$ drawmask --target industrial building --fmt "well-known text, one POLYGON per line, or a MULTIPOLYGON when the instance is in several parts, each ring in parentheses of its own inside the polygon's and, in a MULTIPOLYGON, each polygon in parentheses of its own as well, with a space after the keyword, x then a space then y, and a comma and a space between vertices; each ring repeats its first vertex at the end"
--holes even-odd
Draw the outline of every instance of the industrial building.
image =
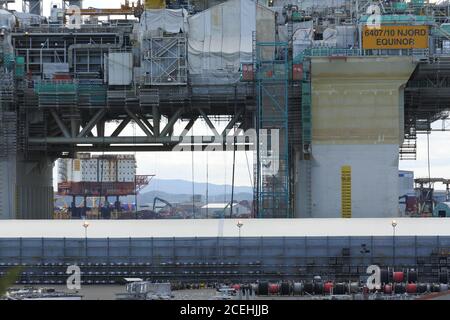
POLYGON ((430 4, 423 1, 387 2, 381 9, 375 32, 367 8, 372 5, 369 1, 311 1, 302 2, 238 0, 163 4, 158 1, 125 2, 118 8, 95 9, 82 7, 82 1, 63 1, 52 6, 50 16, 43 17, 42 0, 24 0, 23 13, 8 9, 11 1, 2 1, 0 96, 1 108, 0 219, 50 219, 53 210, 52 169, 56 158, 77 159, 84 152, 162 151, 219 148, 254 150, 254 216, 261 218, 318 218, 391 217, 398 216, 399 189, 398 174, 399 159, 415 159, 417 134, 430 132, 432 122, 445 118, 448 102, 447 86, 450 33, 446 19, 449 7, 444 3, 430 4), (211 130, 209 137, 190 135, 196 121, 204 121, 211 130), (239 129, 256 132, 256 136, 245 139, 227 131, 239 129), (212 118, 227 119, 226 131, 218 133, 212 118), (143 134, 123 135, 124 127, 136 124, 143 134), (174 131, 174 124, 181 121, 186 129, 180 133, 174 131), (111 134, 104 126, 114 126, 111 134), (76 14, 73 5, 80 6, 76 14))
POLYGON ((202 218, 223 218, 227 217, 238 218, 250 218, 252 215, 251 208, 243 205, 237 202, 232 203, 234 204, 228 203, 209 203, 202 206, 200 212, 202 218))
POLYGON ((108 212, 104 212, 104 216, 110 216, 108 205, 110 196, 114 197, 114 206, 119 212, 121 208, 120 196, 137 195, 139 191, 149 184, 152 175, 136 175, 136 160, 134 155, 92 155, 88 153, 78 153, 76 159, 68 158, 58 160, 58 195, 63 196, 72 196, 72 200, 70 208, 72 217, 86 216, 86 212, 80 212, 76 207, 76 197, 83 197, 83 207, 85 211, 87 207, 87 197, 93 197, 104 198, 104 205, 108 212))

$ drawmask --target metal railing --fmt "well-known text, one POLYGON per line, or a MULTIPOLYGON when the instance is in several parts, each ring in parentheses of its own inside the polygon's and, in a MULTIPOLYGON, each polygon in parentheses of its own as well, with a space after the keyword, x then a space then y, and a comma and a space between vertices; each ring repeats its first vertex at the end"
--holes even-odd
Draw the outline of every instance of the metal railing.
POLYGON ((294 57, 294 61, 301 60, 305 57, 321 57, 338 56, 346 57, 353 56, 357 57, 362 56, 403 56, 424 57, 428 57, 430 53, 429 49, 407 49, 385 50, 363 49, 346 49, 327 47, 323 47, 321 48, 309 48, 304 50, 301 54, 296 57, 294 57))

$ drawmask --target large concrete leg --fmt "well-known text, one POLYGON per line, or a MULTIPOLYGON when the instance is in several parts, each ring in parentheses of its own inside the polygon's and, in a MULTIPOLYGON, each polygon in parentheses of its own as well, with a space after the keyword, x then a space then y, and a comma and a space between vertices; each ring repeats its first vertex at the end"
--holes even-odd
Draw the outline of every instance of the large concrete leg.
POLYGON ((8 160, 0 160, 1 177, 0 204, 0 219, 51 219, 53 211, 53 193, 52 176, 53 160, 46 156, 39 154, 31 155, 25 159, 26 158, 21 154, 10 156, 8 160))
POLYGON ((312 84, 312 156, 310 161, 298 161, 300 187, 297 204, 303 201, 304 205, 298 205, 296 211, 297 217, 342 217, 342 198, 341 189, 343 185, 341 171, 343 166, 351 167, 351 217, 392 217, 398 215, 398 151, 403 139, 403 87, 416 66, 410 57, 349 57, 345 59, 313 58, 311 66, 312 84), (309 212, 305 209, 308 198, 310 198, 309 212), (309 185, 306 173, 309 169, 311 174, 309 185))

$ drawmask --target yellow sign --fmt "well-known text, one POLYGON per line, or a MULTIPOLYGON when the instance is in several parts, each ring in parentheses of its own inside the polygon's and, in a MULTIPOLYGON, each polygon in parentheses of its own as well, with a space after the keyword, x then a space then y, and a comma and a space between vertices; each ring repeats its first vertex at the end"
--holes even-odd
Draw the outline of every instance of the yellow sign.
POLYGON ((424 49, 428 48, 428 26, 389 26, 371 27, 365 26, 363 30, 363 49, 424 49))
POLYGON ((341 214, 342 218, 351 218, 352 214, 351 201, 351 167, 349 166, 342 166, 341 169, 341 214))

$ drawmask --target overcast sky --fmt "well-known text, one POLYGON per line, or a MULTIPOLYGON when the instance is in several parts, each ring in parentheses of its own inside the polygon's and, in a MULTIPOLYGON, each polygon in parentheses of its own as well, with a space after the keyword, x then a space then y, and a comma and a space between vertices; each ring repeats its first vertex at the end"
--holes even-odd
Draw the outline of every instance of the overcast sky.
MULTIPOLYGON (((232 152, 195 152, 192 162, 192 152, 181 152, 160 152, 150 153, 136 153, 138 164, 138 174, 154 174, 161 179, 180 179, 191 180, 193 176, 195 181, 206 182, 206 168, 208 163, 209 171, 208 182, 219 184, 231 184, 232 160, 233 156, 232 152), (194 164, 194 169, 192 174, 192 163, 194 164)), ((450 132, 433 132, 430 136, 430 156, 431 176, 450 178, 450 132)), ((400 161, 400 170, 413 170, 416 177, 428 177, 427 160, 427 135, 418 135, 418 144, 417 161, 400 161)), ((245 152, 236 152, 236 185, 243 185, 250 186, 252 178, 249 174, 253 167, 253 152, 247 152, 247 158, 245 152)), ((116 0, 83 0, 83 7, 117 7, 124 1, 116 0)), ((44 15, 49 15, 51 4, 61 5, 61 1, 44 0, 44 15)), ((196 135, 208 132, 206 124, 202 123, 193 128, 196 135)), ((17 1, 15 5, 17 9, 21 10, 21 1, 17 1)), ((126 135, 133 133, 133 129, 130 125, 126 135)), ((442 124, 436 123, 434 128, 440 128, 442 124)), ((438 189, 443 187, 435 185, 438 189)), ((180 130, 180 124, 176 128, 180 130)))

